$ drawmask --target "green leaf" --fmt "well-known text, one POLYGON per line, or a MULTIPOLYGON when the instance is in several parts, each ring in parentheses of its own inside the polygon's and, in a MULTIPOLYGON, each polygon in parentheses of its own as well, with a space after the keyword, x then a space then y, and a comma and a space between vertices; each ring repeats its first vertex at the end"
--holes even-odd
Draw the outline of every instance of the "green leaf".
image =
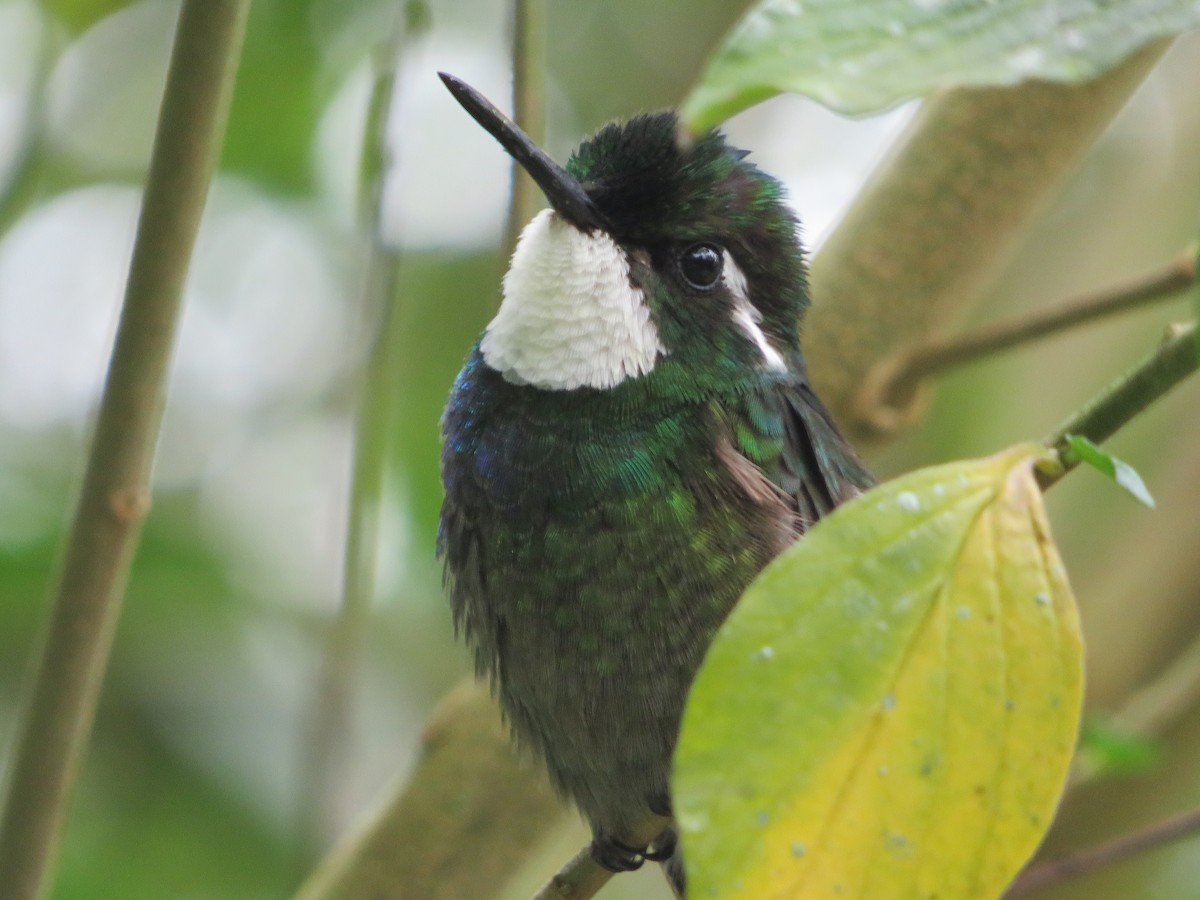
POLYGON ((688 702, 675 767, 674 796, 691 890, 695 898, 995 898, 1031 855, 1051 822, 1074 748, 1082 699, 1082 652, 1075 605, 1048 528, 1031 466, 1046 450, 1026 444, 988 459, 923 469, 875 489, 831 515, 763 572, 721 630, 697 678, 688 702))
POLYGON ((1106 451, 1084 436, 1069 434, 1064 437, 1072 455, 1077 456, 1079 460, 1091 466, 1123 488, 1136 499, 1149 508, 1155 508, 1155 503, 1138 472, 1131 466, 1106 451))
POLYGON ((919 0, 760 0, 733 29, 682 106, 683 121, 695 134, 766 98, 785 91, 804 93, 842 113, 860 114, 880 111, 908 99, 950 86, 1011 85, 1031 78, 1080 83, 1103 73, 1150 40, 1200 26, 1200 5, 1191 0, 1082 0, 1065 6, 1058 0, 919 0))
POLYGON ((1127 732, 1108 720, 1097 717, 1090 717, 1084 721, 1081 737, 1079 753, 1093 773, 1104 775, 1131 775, 1143 773, 1155 766, 1161 756, 1161 747, 1156 741, 1127 732))

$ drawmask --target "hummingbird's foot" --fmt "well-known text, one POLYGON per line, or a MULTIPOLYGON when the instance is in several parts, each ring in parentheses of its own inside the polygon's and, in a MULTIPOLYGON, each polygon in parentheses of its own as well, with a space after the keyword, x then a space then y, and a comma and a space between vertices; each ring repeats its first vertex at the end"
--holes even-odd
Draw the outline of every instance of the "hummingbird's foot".
POLYGON ((667 828, 642 855, 644 860, 661 863, 666 861, 674 855, 678 844, 678 836, 674 828, 667 828))
POLYGON ((645 854, 646 848, 631 846, 613 837, 594 837, 591 846, 591 854, 594 860, 602 867, 613 872, 622 872, 633 871, 641 868, 646 858, 645 854))

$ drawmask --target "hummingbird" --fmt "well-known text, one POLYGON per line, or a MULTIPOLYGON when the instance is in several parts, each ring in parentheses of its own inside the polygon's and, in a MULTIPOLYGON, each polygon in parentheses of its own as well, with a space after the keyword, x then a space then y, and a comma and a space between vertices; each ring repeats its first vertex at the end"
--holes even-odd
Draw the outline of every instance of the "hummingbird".
POLYGON ((635 869, 646 860, 662 862, 681 897, 685 880, 674 828, 669 825, 649 845, 634 836, 652 816, 671 817, 670 766, 688 690, 715 633, 758 572, 823 516, 872 484, 872 478, 809 385, 798 330, 810 299, 798 220, 784 200, 782 186, 714 131, 685 140, 674 111, 646 114, 606 126, 576 148, 564 169, 477 91, 453 75, 439 74, 455 98, 536 181, 550 205, 526 224, 512 255, 497 313, 472 349, 454 384, 441 421, 444 498, 437 540, 456 628, 473 650, 477 675, 489 679, 516 740, 543 760, 557 789, 573 801, 591 826, 593 859, 613 872, 635 869))

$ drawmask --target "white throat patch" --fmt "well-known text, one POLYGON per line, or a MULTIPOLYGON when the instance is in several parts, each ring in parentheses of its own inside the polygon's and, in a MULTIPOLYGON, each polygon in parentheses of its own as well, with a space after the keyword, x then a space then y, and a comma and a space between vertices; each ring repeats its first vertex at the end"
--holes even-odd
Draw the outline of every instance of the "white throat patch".
POLYGON ((551 390, 567 390, 582 387, 611 388, 627 379, 651 372, 659 355, 665 354, 641 290, 631 284, 628 261, 622 249, 604 232, 584 233, 546 209, 533 218, 522 232, 503 283, 503 301, 480 343, 483 360, 509 380, 551 390))

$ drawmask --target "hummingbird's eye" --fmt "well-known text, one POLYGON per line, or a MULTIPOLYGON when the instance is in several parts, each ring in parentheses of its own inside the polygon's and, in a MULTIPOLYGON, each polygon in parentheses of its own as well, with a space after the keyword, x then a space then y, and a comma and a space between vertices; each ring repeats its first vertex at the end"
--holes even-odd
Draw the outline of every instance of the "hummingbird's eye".
POLYGON ((679 270, 689 285, 696 289, 705 290, 713 287, 721 276, 723 267, 723 254, 719 248, 709 243, 696 243, 683 250, 678 260, 679 270))

